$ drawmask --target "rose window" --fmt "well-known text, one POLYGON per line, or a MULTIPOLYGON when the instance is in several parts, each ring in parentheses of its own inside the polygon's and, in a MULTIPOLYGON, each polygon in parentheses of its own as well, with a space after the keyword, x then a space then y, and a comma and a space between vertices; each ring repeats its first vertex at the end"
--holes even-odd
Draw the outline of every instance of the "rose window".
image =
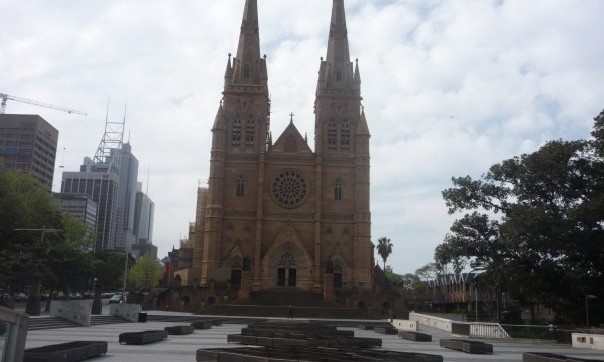
POLYGON ((272 186, 272 194, 275 200, 284 206, 290 208, 295 207, 301 203, 305 198, 308 192, 308 187, 305 178, 299 173, 293 170, 285 170, 273 179, 272 186))

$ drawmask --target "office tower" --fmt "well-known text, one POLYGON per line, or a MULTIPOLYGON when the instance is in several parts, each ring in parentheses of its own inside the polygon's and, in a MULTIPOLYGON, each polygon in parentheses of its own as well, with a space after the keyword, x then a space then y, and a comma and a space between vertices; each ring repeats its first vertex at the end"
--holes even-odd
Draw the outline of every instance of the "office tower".
POLYGON ((0 114, 0 163, 6 170, 24 170, 35 177, 50 191, 52 187, 58 136, 58 131, 41 117, 37 115, 5 114, 0 114))

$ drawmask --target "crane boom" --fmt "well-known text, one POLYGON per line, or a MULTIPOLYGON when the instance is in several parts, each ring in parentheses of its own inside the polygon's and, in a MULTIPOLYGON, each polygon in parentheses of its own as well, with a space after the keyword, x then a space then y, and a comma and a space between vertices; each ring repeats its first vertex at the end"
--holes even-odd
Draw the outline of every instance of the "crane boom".
POLYGON ((11 100, 19 102, 33 105, 48 108, 66 112, 70 114, 78 114, 82 115, 87 116, 87 113, 80 111, 63 107, 28 99, 14 96, 3 93, 0 93, 1 103, 0 114, 4 114, 6 109, 6 101, 11 100))

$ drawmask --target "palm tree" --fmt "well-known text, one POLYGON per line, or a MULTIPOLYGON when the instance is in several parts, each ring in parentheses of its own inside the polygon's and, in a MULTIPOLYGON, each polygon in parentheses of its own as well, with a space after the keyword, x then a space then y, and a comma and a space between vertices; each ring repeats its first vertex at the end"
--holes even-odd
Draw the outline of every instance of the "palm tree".
POLYGON ((386 261, 389 256, 392 252, 393 244, 392 244, 390 239, 386 237, 380 237, 382 238, 378 239, 378 243, 376 246, 378 253, 382 258, 384 262, 384 272, 386 269, 386 261))

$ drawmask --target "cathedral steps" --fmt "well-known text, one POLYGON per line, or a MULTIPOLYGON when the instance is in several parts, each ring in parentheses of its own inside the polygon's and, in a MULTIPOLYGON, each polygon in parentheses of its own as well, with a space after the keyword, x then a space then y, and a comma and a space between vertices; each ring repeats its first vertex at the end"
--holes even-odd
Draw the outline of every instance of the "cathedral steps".
POLYGON ((316 318, 339 319, 365 319, 369 317, 364 309, 346 307, 324 302, 321 295, 306 291, 300 288, 290 287, 280 287, 267 290, 252 292, 248 301, 236 301, 231 304, 220 304, 209 307, 208 314, 248 316, 254 316, 284 318, 288 316, 289 306, 291 305, 293 309, 295 318, 316 318))
POLYGON ((272 289, 254 292, 251 293, 249 302, 244 304, 249 304, 269 306, 288 306, 291 304, 295 306, 314 307, 323 307, 327 306, 324 302, 322 296, 296 287, 278 287, 272 289))
MULTIPOLYGON (((288 315, 289 306, 240 305, 236 304, 220 304, 208 308, 207 313, 214 315, 247 316, 275 318, 286 318, 288 315)), ((293 305, 293 313, 295 318, 310 318, 333 319, 371 319, 363 309, 344 307, 307 307, 293 305)))

